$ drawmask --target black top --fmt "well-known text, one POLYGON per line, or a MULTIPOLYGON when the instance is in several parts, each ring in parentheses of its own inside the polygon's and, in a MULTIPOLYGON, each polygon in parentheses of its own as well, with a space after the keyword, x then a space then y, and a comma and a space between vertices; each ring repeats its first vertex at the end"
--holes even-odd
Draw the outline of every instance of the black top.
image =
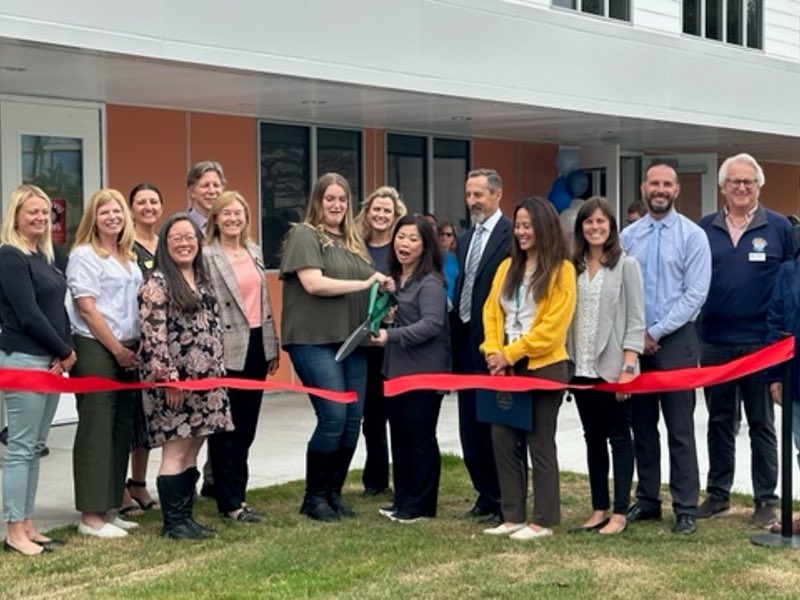
POLYGON ((134 241, 133 250, 136 256, 136 261, 142 273, 144 279, 155 267, 155 256, 144 246, 137 241, 134 241))
POLYGON ((13 246, 5 245, 0 248, 0 348, 8 354, 15 351, 40 356, 53 356, 63 359, 69 356, 73 347, 65 304, 67 286, 64 273, 48 263, 40 253, 27 255, 13 246))

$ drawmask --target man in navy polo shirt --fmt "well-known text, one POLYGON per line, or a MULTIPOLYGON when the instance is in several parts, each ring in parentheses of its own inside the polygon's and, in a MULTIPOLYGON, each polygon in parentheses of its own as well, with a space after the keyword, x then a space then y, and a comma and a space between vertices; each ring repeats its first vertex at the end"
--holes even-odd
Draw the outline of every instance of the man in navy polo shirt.
MULTIPOLYGON (((719 170, 719 186, 726 203, 721 210, 702 219, 700 225, 706 232, 712 252, 712 275, 710 291, 701 315, 701 364, 705 366, 721 364, 764 347, 767 336, 766 312, 780 264, 793 258, 795 245, 791 225, 785 217, 759 204, 760 191, 765 182, 763 170, 750 154, 739 154, 724 161, 719 170)), ((730 513, 730 492, 734 476, 737 425, 739 420, 739 401, 743 405, 749 428, 752 457, 751 473, 755 507, 751 523, 758 528, 769 528, 776 520, 778 462, 773 406, 767 392, 765 374, 760 372, 728 383, 706 388, 705 393, 709 416, 708 435, 709 470, 706 499, 698 508, 697 518, 724 516, 730 513)))

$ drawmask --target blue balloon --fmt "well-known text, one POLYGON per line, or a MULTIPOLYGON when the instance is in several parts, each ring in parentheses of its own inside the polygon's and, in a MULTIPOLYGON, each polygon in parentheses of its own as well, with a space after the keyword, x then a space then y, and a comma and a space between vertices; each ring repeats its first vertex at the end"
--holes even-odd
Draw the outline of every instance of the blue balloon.
POLYGON ((569 148, 559 150, 556 160, 556 165, 559 173, 565 176, 575 170, 579 167, 580 161, 577 151, 569 148))
POLYGON ((567 188, 573 198, 581 197, 587 190, 589 186, 589 179, 587 174, 582 170, 578 169, 570 172, 566 179, 567 188))
POLYGON ((556 211, 560 213, 569 207, 570 203, 572 200, 572 196, 567 188, 567 180, 565 176, 560 176, 554 180, 547 198, 553 205, 556 211))

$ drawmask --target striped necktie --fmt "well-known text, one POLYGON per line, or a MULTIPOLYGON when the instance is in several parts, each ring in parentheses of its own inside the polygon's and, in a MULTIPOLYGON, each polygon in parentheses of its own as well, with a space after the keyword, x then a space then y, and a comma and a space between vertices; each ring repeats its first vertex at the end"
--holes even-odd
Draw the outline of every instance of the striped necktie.
POLYGON ((462 321, 466 323, 470 321, 470 317, 472 300, 472 295, 477 271, 483 252, 483 237, 487 230, 482 225, 478 225, 473 235, 466 267, 463 286, 460 298, 459 315, 462 321))

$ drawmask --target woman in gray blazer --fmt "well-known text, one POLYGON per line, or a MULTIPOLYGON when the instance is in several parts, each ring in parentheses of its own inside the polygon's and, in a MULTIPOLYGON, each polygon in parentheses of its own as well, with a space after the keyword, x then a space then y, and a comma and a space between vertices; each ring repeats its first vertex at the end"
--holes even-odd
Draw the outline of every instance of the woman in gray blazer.
MULTIPOLYGON (((601 197, 595 196, 585 201, 577 213, 574 234, 576 249, 574 259, 577 275, 577 306, 568 338, 568 349, 575 364, 575 377, 572 383, 628 382, 638 374, 638 357, 643 350, 645 327, 642 277, 636 260, 623 254, 619 241, 616 220, 607 201, 601 197)), ((631 431, 631 396, 591 390, 575 390, 575 396, 585 436, 593 512, 586 522, 570 531, 598 531, 602 534, 618 534, 625 530, 634 464, 634 455, 631 431), (608 450, 609 443, 612 451, 614 488, 614 503, 610 519, 606 514, 611 507, 608 486, 609 459, 608 450)))
MULTIPOLYGON (((226 191, 213 202, 206 227, 204 257, 206 268, 220 306, 224 346, 224 361, 228 376, 258 380, 263 380, 277 371, 279 364, 278 346, 261 249, 249 239, 250 217, 247 202, 237 191, 226 191)), ((254 439, 263 394, 262 390, 243 390, 230 388, 229 396, 235 431, 215 434, 209 438, 209 452, 218 510, 222 516, 242 522, 258 522, 261 517, 246 504, 247 464, 249 449, 254 439)))

